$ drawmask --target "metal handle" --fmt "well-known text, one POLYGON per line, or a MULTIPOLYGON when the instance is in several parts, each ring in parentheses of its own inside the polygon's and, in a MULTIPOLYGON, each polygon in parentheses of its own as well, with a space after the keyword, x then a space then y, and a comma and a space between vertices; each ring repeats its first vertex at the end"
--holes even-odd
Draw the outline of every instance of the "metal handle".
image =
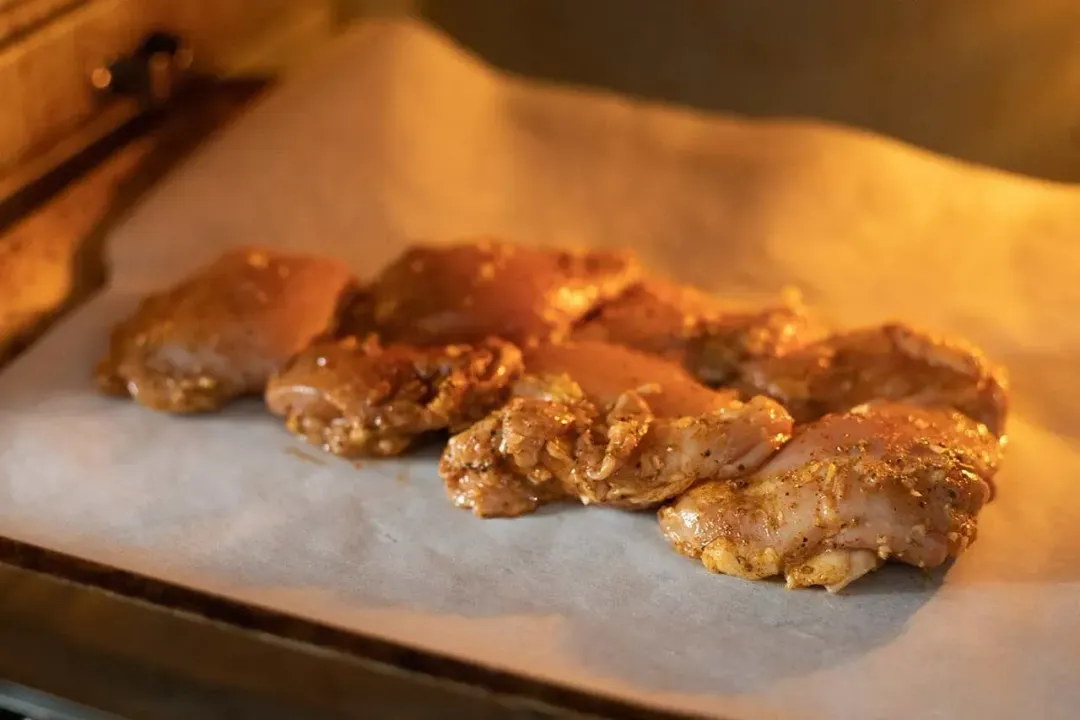
POLYGON ((179 36, 167 32, 157 31, 148 35, 133 52, 94 70, 90 77, 91 84, 98 92, 137 99, 142 105, 153 106, 160 105, 171 98, 177 86, 192 65, 193 57, 191 50, 179 36))

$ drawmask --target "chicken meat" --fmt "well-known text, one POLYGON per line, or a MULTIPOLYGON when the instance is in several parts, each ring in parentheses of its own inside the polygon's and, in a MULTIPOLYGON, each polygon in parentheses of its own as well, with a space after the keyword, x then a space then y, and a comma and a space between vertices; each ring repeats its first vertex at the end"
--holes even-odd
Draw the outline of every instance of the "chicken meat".
POLYGON ((440 246, 415 246, 406 251, 377 277, 371 288, 374 320, 381 335, 390 340, 418 344, 473 342, 488 337, 499 337, 524 345, 563 336, 574 323, 600 303, 619 294, 640 277, 639 267, 632 255, 622 252, 574 250, 527 247, 492 240, 440 246))
POLYGON ((983 425, 952 409, 881 403, 827 416, 796 431, 796 436, 759 471, 742 482, 708 481, 694 487, 658 513, 662 531, 678 552, 701 560, 710 571, 756 580, 783 574, 789 587, 821 585, 834 592, 890 559, 924 568, 936 567, 964 550, 976 538, 976 516, 990 495, 990 483, 1001 458, 1001 441, 983 425))
POLYGON ((598 340, 626 346, 683 364, 691 373, 707 384, 722 385, 732 381, 743 363, 753 359, 770 357, 784 352, 809 339, 814 329, 798 295, 788 292, 781 303, 756 309, 735 305, 691 287, 679 285, 663 278, 650 277, 595 310, 574 331, 573 338, 579 340, 598 340))
POLYGON ((355 337, 317 342, 298 355, 270 380, 266 393, 266 404, 273 413, 286 417, 287 428, 311 442, 341 456, 377 455, 382 457, 401 453, 423 434, 445 429, 458 430, 480 419, 505 402, 523 369, 521 353, 515 345, 494 338, 476 344, 416 347, 392 344, 384 347, 374 335, 362 340, 355 337))
POLYGON ((95 375, 100 389, 108 394, 129 396, 147 407, 171 412, 199 412, 215 410, 237 396, 262 393, 271 374, 318 335, 333 331, 340 307, 351 297, 356 285, 348 268, 338 260, 282 253, 256 248, 242 248, 228 252, 212 264, 172 289, 143 299, 134 314, 114 328, 106 355, 97 364, 95 375))
POLYGON ((743 365, 740 387, 748 394, 763 394, 771 396, 786 406, 798 422, 808 422, 828 413, 841 412, 861 404, 879 399, 931 407, 951 407, 986 425, 996 434, 1004 433, 1007 410, 1007 381, 1003 369, 994 365, 976 348, 962 340, 938 337, 896 323, 835 335, 785 354, 752 361, 743 365))
POLYGON ((581 502, 633 509, 655 506, 683 491, 702 478, 734 478, 756 470, 790 437, 792 421, 787 412, 772 400, 759 396, 743 404, 732 393, 714 391, 698 383, 679 365, 620 346, 593 341, 541 346, 525 351, 526 376, 516 384, 510 402, 451 439, 439 464, 451 501, 482 516, 523 515, 552 500, 578 498, 581 502))

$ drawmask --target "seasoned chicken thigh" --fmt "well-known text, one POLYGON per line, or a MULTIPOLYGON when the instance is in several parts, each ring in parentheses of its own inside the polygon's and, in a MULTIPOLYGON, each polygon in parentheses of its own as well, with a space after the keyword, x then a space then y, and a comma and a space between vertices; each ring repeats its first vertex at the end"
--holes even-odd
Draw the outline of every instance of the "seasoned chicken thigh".
POLYGON ((951 407, 986 425, 997 434, 1003 434, 1007 409, 1007 384, 1004 371, 990 363, 980 351, 964 341, 936 337, 896 323, 832 336, 781 356, 764 358, 744 364, 741 386, 749 394, 766 394, 778 400, 790 410, 798 422, 808 422, 829 412, 841 412, 857 405, 879 399, 924 406, 951 407))
POLYGON ((585 504, 601 504, 632 509, 652 506, 678 494, 702 478, 736 477, 753 471, 790 437, 792 419, 777 403, 762 397, 742 404, 730 393, 717 392, 700 385, 678 365, 622 347, 594 342, 543 346, 525 352, 526 376, 516 386, 509 403, 450 440, 439 466, 452 501, 483 516, 524 514, 551 500, 576 497, 585 504))
POLYGON ((659 512, 661 529, 678 552, 700 559, 709 570, 751 580, 784 574, 789 587, 823 585, 833 592, 890 559, 930 569, 963 551, 976 538, 976 515, 990 496, 989 483, 1000 461, 1001 443, 986 427, 955 411, 884 403, 856 408, 846 413, 829 415, 804 428, 766 465, 744 482, 709 481, 696 486, 659 512))
POLYGON ((340 338, 354 337, 363 338, 376 333, 377 329, 374 318, 374 299, 369 287, 357 287, 343 304, 340 311, 336 329, 334 336, 340 338))
POLYGON ((144 298, 133 315, 118 325, 111 334, 109 349, 96 368, 96 382, 105 393, 130 396, 142 404, 155 409, 176 412, 198 412, 218 409, 235 396, 262 393, 271 374, 315 337, 334 329, 339 308, 355 289, 354 281, 346 265, 333 259, 286 254, 254 248, 244 248, 228 252, 212 264, 170 290, 144 298))
POLYGON ((625 253, 526 247, 492 240, 441 246, 412 246, 378 276, 371 289, 374 319, 382 336, 394 341, 420 344, 470 342, 489 337, 500 337, 522 344, 547 340, 567 333, 569 326, 605 300, 620 294, 641 275, 633 256, 625 253))
POLYGON ((789 292, 780 304, 757 309, 736 306, 694 288, 677 284, 662 278, 650 277, 600 307, 575 329, 573 338, 579 340, 597 340, 625 346, 682 364, 694 375, 708 384, 722 385, 730 381, 744 362, 752 359, 774 356, 808 340, 813 330, 809 318, 798 297, 789 292))
POLYGON ((513 382, 520 377, 523 368, 520 350, 505 341, 492 339, 473 345, 430 346, 421 348, 405 345, 382 346, 374 335, 363 341, 353 337, 316 343, 301 353, 268 383, 266 401, 270 411, 285 417, 288 429, 336 454, 346 456, 369 455, 390 456, 404 451, 419 435, 438 430, 456 430, 482 418, 508 399, 513 382))

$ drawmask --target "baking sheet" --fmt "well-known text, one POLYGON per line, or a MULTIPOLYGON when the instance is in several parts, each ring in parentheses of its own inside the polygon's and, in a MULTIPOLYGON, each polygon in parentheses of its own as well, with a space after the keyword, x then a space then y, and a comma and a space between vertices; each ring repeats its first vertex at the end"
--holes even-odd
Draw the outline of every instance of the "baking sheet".
POLYGON ((1080 475, 1079 284, 1072 282, 1080 261, 1080 191, 960 165, 884 139, 797 121, 756 122, 501 78, 433 32, 410 23, 368 25, 343 38, 162 185, 111 238, 112 285, 0 375, 0 534, 225 596, 527 675, 661 707, 747 718, 1072 717, 1080 695, 1080 508, 1072 489, 1080 475), (144 292, 174 282, 231 245, 259 243, 342 255, 370 274, 408 242, 482 233, 504 235, 521 241, 633 246, 656 269, 728 295, 753 298, 794 283, 833 322, 851 324, 899 317, 971 337, 1013 370, 1015 406, 998 498, 981 516, 979 541, 945 575, 888 567, 838 597, 715 576, 666 548, 651 516, 566 506, 521 519, 481 521, 448 505, 435 471, 435 452, 354 467, 302 447, 252 401, 207 418, 173 418, 96 395, 88 377, 109 328, 144 292))

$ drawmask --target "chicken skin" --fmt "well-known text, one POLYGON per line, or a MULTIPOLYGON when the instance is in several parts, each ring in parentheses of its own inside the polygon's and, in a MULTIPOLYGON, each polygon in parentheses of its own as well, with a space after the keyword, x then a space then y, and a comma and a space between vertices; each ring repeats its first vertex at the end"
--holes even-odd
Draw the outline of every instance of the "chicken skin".
POLYGON ((807 340, 812 330, 808 315, 797 297, 790 293, 782 303, 758 309, 737 307, 692 287, 682 286, 662 278, 650 277, 618 297, 602 305, 574 330, 573 338, 579 340, 599 340, 625 346, 682 364, 694 375, 707 384, 722 385, 730 382, 744 362, 753 359, 770 357, 784 352, 807 340))
POLYGON ((821 585, 834 592, 890 559, 929 569, 962 552, 976 537, 976 515, 990 496, 990 481, 1001 459, 1001 442, 986 427, 951 409, 933 409, 893 403, 859 406, 846 413, 828 415, 796 432, 796 436, 759 471, 743 482, 708 481, 698 485, 658 512, 662 531, 678 552, 701 560, 709 570, 752 580, 783 574, 789 587, 821 585))
POLYGON ((98 363, 95 374, 100 389, 109 394, 127 396, 152 409, 175 412, 204 412, 218 409, 237 396, 262 393, 272 373, 316 337, 334 329, 339 309, 356 287, 349 269, 338 260, 280 253, 256 248, 243 248, 226 253, 215 262, 172 289, 144 298, 133 315, 114 328, 107 353, 98 363))
POLYGON ((583 503, 635 509, 653 506, 679 494, 701 478, 732 478, 755 471, 790 437, 792 419, 780 405, 762 396, 743 404, 732 393, 718 392, 701 385, 676 364, 622 347, 595 342, 543 345, 525 352, 526 376, 517 383, 509 403, 451 439, 439 464, 451 501, 483 517, 527 514, 548 501, 577 498, 583 503))
POLYGON ((378 334, 374 318, 374 301, 370 288, 365 286, 361 286, 354 289, 342 306, 340 311, 334 336, 343 339, 351 336, 363 338, 373 334, 378 334))
POLYGON ((791 411, 797 422, 809 422, 827 413, 840 412, 875 399, 890 400, 928 407, 951 407, 984 424, 997 435, 1004 432, 1007 409, 1007 381, 1003 370, 990 363, 980 351, 964 341, 937 337, 899 324, 889 324, 832 336, 783 355, 764 358, 744 364, 740 386, 748 394, 765 394, 777 399, 791 411))
POLYGON ((520 377, 523 367, 521 353, 514 345, 494 338, 474 345, 431 346, 419 348, 406 345, 382 346, 373 335, 362 342, 355 337, 317 342, 298 355, 270 381, 265 400, 271 412, 285 417, 288 429, 335 454, 352 457, 364 455, 387 456, 400 454, 421 435, 438 430, 458 430, 482 418, 506 401, 514 381, 520 377))
POLYGON ((388 340, 418 344, 439 344, 477 341, 489 337, 499 337, 524 345, 563 336, 575 322, 600 303, 619 294, 640 277, 640 269, 633 256, 626 253, 525 247, 497 241, 481 241, 472 243, 438 246, 414 246, 406 251, 377 277, 371 288, 374 320, 381 335, 388 340))

